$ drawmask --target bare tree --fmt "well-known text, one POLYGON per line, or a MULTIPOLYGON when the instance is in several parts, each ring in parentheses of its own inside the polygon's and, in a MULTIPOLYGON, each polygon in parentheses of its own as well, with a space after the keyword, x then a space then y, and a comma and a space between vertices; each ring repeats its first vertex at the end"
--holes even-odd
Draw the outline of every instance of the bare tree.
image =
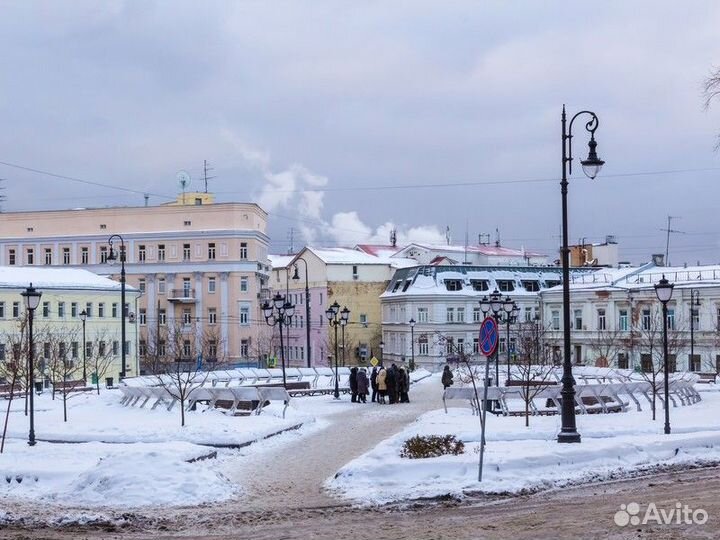
POLYGON ((617 363, 618 355, 624 348, 626 332, 616 329, 613 330, 603 329, 595 332, 590 342, 590 349, 594 352, 595 358, 595 365, 599 367, 617 367, 617 363))
POLYGON ((3 453, 11 405, 16 390, 20 391, 21 387, 20 380, 21 382, 23 376, 20 367, 22 362, 13 361, 8 362, 2 362, 3 379, 7 382, 7 407, 3 427, 2 440, 0 443, 0 454, 3 453))
POLYGON ((185 426, 185 404, 191 392, 204 384, 210 372, 203 368, 203 361, 214 370, 218 368, 223 364, 222 349, 218 332, 212 328, 206 328, 202 333, 197 333, 195 328, 189 329, 185 325, 177 324, 167 329, 167 342, 158 340, 158 349, 153 353, 157 358, 157 369, 155 373, 158 383, 175 399, 179 401, 181 418, 181 426, 185 426))
MULTIPOLYGON (((705 81, 703 87, 704 107, 707 111, 711 106, 713 101, 720 98, 720 67, 716 67, 711 70, 710 74, 705 81)), ((720 150, 720 136, 719 134, 716 141, 715 150, 720 150)))
POLYGON ((117 340, 113 340, 111 334, 106 330, 102 330, 94 335, 93 339, 90 343, 90 347, 87 347, 87 343, 82 345, 86 347, 85 356, 86 365, 91 369, 94 376, 97 394, 100 394, 100 379, 109 373, 116 362, 119 353, 119 347, 122 346, 117 340))
POLYGON ((55 328, 51 331, 46 327, 41 336, 43 349, 42 354, 45 364, 45 373, 50 377, 53 387, 52 395, 54 400, 55 395, 59 393, 62 397, 64 422, 67 422, 67 400, 78 387, 83 387, 87 383, 81 379, 82 366, 69 356, 69 344, 77 341, 78 331, 67 327, 55 328))

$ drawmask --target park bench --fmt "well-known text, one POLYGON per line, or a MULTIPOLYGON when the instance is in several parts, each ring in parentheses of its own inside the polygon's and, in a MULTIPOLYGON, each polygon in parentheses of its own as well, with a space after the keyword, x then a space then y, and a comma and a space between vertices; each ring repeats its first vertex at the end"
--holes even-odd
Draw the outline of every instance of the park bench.
POLYGON ((9 399, 12 393, 12 397, 17 397, 22 391, 20 383, 16 382, 14 386, 9 383, 4 384, 0 384, 0 399, 9 399))
POLYGON ((705 384, 715 384, 716 382, 716 373, 710 373, 698 373, 696 374, 700 377, 699 378, 696 383, 705 384))
POLYGON ((91 391, 94 388, 91 386, 87 386, 86 380, 70 380, 66 381, 58 381, 53 383, 53 394, 60 393, 69 392, 91 391))

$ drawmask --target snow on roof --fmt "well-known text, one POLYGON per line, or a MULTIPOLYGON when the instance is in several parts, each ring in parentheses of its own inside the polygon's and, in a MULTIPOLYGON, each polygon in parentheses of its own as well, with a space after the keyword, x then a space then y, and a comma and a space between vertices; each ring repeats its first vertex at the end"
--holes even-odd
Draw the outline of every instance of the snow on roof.
MULTIPOLYGON (((306 248, 327 264, 390 264, 390 261, 385 258, 378 257, 352 248, 337 247, 333 248, 319 248, 310 247, 306 248)), ((415 260, 412 264, 417 264, 415 260)))
POLYGON ((544 254, 527 250, 519 250, 511 248, 486 245, 466 245, 422 244, 414 243, 410 245, 433 252, 465 252, 478 253, 493 256, 536 257, 542 257, 544 254))
POLYGON ((355 249, 374 256, 381 257, 389 257, 395 254, 404 249, 404 246, 381 245, 371 244, 359 244, 355 246, 355 249))
POLYGON ((607 268, 600 269, 590 274, 575 276, 572 281, 570 287, 575 290, 607 290, 611 289, 634 290, 652 288, 663 276, 678 288, 713 286, 720 284, 720 265, 716 265, 681 267, 660 267, 650 263, 640 267, 615 269, 607 268))
POLYGON ((286 268, 291 262, 294 259, 296 255, 281 255, 269 254, 268 257, 271 263, 271 267, 274 269, 282 268, 286 268))
MULTIPOLYGON (((117 281, 104 277, 83 269, 48 267, 16 266, 0 266, 0 288, 10 288, 17 289, 29 287, 30 282, 36 289, 70 289, 81 290, 86 289, 120 291, 121 284, 117 281)), ((125 290, 136 291, 134 287, 127 285, 125 290)))

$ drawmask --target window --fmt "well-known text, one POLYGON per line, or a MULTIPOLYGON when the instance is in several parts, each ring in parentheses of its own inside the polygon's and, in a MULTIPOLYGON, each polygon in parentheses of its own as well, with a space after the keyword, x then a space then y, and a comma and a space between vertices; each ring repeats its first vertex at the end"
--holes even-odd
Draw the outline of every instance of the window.
POLYGON ((628 331, 629 325, 628 310, 624 309, 619 310, 619 314, 618 329, 621 331, 628 331))
POLYGON ((471 285, 474 291, 488 291, 489 289, 489 281, 487 280, 470 280, 471 285))
POLYGON ((69 265, 71 261, 70 260, 70 248, 66 247, 64 247, 62 251, 63 253, 63 264, 65 265, 69 265))
POLYGON ((48 301, 44 301, 42 305, 42 316, 47 319, 50 315, 50 302, 48 301))
POLYGON ((473 322, 476 323, 482 322, 483 318, 482 313, 482 311, 480 307, 473 307, 473 322))
POLYGON ((88 264, 89 262, 89 248, 87 247, 82 247, 81 250, 81 264, 88 264))
POLYGON ((0 343, 0 361, 4 361, 6 360, 5 345, 5 344, 0 343))
POLYGON ((352 274, 354 279, 357 279, 358 277, 358 267, 357 265, 353 265, 352 268, 352 274))
POLYGON ((51 354, 51 344, 48 342, 44 342, 43 345, 43 357, 46 359, 50 358, 51 354))
POLYGON ((161 309, 159 310, 158 311, 158 321, 160 325, 166 325, 167 321, 166 315, 166 311, 165 309, 161 309))
POLYGON ((52 249, 50 248, 45 248, 44 251, 44 264, 47 265, 52 265, 52 249))
POLYGON ((16 253, 15 249, 9 249, 8 254, 8 264, 11 265, 16 265, 16 253))
POLYGON ((457 345, 456 349, 458 353, 463 353, 464 351, 465 344, 464 343, 464 338, 458 338, 457 341, 457 345))
POLYGON ((191 310, 190 308, 183 308, 182 317, 183 326, 184 325, 189 325, 192 323, 192 319, 191 310))
POLYGON ((462 281, 460 280, 450 279, 446 279, 445 282, 446 289, 449 291, 458 291, 462 290, 462 281))
POLYGON ((91 302, 87 302, 86 305, 85 309, 87 318, 91 318, 92 316, 92 311, 93 305, 91 302))
POLYGON ((240 280, 240 291, 243 292, 247 292, 248 290, 248 278, 246 277, 241 277, 240 280))
POLYGON ((147 323, 147 313, 145 308, 140 308, 139 311, 138 321, 141 326, 145 326, 147 323))
POLYGON ((474 337, 473 340, 473 346, 472 351, 474 354, 478 354, 479 352, 479 339, 478 337, 474 337))
POLYGON ((525 318, 525 322, 532 322, 533 318, 532 313, 532 308, 530 307, 525 307, 524 312, 525 318))
POLYGON ((5 302, 0 302, 0 319, 4 319, 5 317, 5 302))
POLYGON ((99 303, 98 306, 98 317, 100 318, 104 318, 105 316, 105 304, 103 303, 99 303))
POLYGON ((159 278, 158 281, 158 294, 165 294, 166 287, 166 283, 165 278, 159 278))
POLYGON ((104 341, 100 341, 98 344, 98 355, 101 357, 105 355, 106 353, 106 344, 104 341))
POLYGON ((246 242, 242 242, 240 243, 240 247, 239 258, 242 260, 246 260, 248 257, 248 246, 246 242))
POLYGON ((140 357, 144 357, 147 356, 147 345, 145 340, 141 340, 139 341, 139 345, 138 352, 140 357))
POLYGON ((545 284, 547 288, 551 288, 557 286, 561 284, 561 281, 559 280, 547 280, 546 278, 545 283, 545 284))
POLYGON ((119 316, 118 313, 118 304, 117 302, 113 302, 111 306, 111 314, 112 318, 116 318, 119 316))
POLYGON ((138 262, 145 262, 146 260, 146 246, 144 245, 139 245, 138 248, 138 262))
POLYGON ((217 313, 216 308, 208 308, 208 323, 212 325, 216 324, 217 322, 217 313))
POLYGON ((107 262, 108 250, 107 246, 104 245, 100 247, 100 261, 101 263, 105 263, 107 262))
POLYGON ((420 339, 418 343, 418 351, 420 355, 424 355, 424 356, 428 355, 429 351, 429 349, 427 339, 420 339))
POLYGON ((58 301, 58 317, 60 318, 64 318, 65 316, 65 302, 60 301, 59 303, 58 301))
POLYGON ((91 341, 86 341, 85 346, 85 356, 89 358, 92 357, 93 353, 93 342, 91 341))
POLYGON ((362 312, 359 316, 359 321, 362 326, 363 324, 363 327, 367 328, 368 324, 368 321, 367 314, 363 313, 362 312))
POLYGON ((641 370, 646 373, 650 373, 653 372, 653 368, 652 355, 647 353, 641 353, 641 370))
POLYGON ((560 328, 560 314, 559 310, 553 310, 551 313, 551 319, 552 329, 555 330, 559 330, 560 328))
POLYGON ((688 355, 689 361, 688 363, 690 368, 690 371, 701 371, 701 356, 698 354, 691 354, 693 355, 688 355))
POLYGON ((240 324, 243 325, 249 325, 250 321, 249 320, 249 307, 247 306, 242 306, 240 309, 240 324))
POLYGON ((675 310, 668 307, 667 312, 667 325, 669 330, 675 330, 675 310))
POLYGON ((79 345, 77 341, 73 341, 72 343, 71 341, 71 358, 76 359, 78 358, 78 355, 79 345))
POLYGON ((577 330, 582 330, 583 328, 582 310, 581 309, 578 309, 574 310, 574 328, 577 330))
POLYGON ((112 343, 112 352, 113 356, 118 356, 119 348, 119 342, 116 340, 115 339, 112 343))
POLYGON ((697 306, 693 307, 691 306, 690 312, 693 326, 694 330, 700 330, 700 326, 699 309, 697 306))
POLYGON ((521 283, 525 290, 529 292, 538 292, 540 289, 539 282, 535 280, 523 280, 521 283))
POLYGON ((19 318, 20 307, 20 303, 18 301, 14 301, 16 302, 13 302, 12 311, 12 317, 15 318, 19 318))
POLYGON ((452 339, 451 337, 446 339, 446 354, 448 355, 452 355, 455 353, 454 342, 453 337, 452 339))
POLYGON ((208 259, 211 260, 215 260, 216 256, 216 248, 215 243, 209 243, 208 246, 208 259))
POLYGON ((717 310, 717 322, 716 329, 719 330, 720 330, 720 307, 718 307, 717 310))
POLYGON ((248 357, 249 347, 249 343, 247 339, 242 339, 241 342, 240 349, 240 353, 241 357, 245 358, 248 357))
POLYGON ((183 358, 188 359, 191 357, 191 345, 190 340, 187 339, 183 341, 183 347, 182 352, 183 358))
POLYGON ((650 309, 647 309, 647 308, 642 310, 642 315, 641 319, 642 329, 645 330, 650 330, 651 322, 651 313, 650 309))
POLYGON ((606 314, 605 309, 601 308, 597 309, 597 329, 601 331, 606 329, 606 314))
POLYGON ((214 277, 209 277, 208 280, 208 293, 215 293, 216 289, 216 278, 214 277))
POLYGON ((107 229, 107 225, 105 224, 100 224, 100 229, 104 230, 107 229))
POLYGON ((78 315, 78 306, 77 302, 72 302, 71 305, 71 316, 72 318, 76 318, 78 315))
POLYGON ((190 260, 191 253, 190 244, 186 243, 184 244, 183 245, 183 260, 190 260))
POLYGON ((159 340, 157 344, 157 355, 162 357, 166 355, 166 345, 164 340, 159 340))
POLYGON ((191 291, 191 279, 189 278, 183 278, 183 296, 184 298, 188 298, 192 296, 191 291))
POLYGON ((27 248, 26 255, 26 260, 28 265, 33 265, 34 263, 34 252, 33 248, 27 248))
POLYGON ((506 352, 506 340, 504 337, 500 337, 498 347, 498 353, 502 354, 506 352))
POLYGON ((502 292, 510 292, 514 291, 514 281, 510 280, 497 280, 498 290, 502 292))
POLYGON ((457 323, 461 323, 465 322, 465 308, 463 307, 458 307, 457 310, 457 323))
POLYGON ((146 291, 146 282, 145 278, 140 278, 138 281, 138 288, 141 293, 145 293, 146 291))
POLYGON ((455 321, 455 311, 453 307, 450 307, 446 308, 446 322, 450 323, 454 323, 455 321))
POLYGON ((209 355, 208 361, 213 361, 213 362, 217 360, 217 342, 215 339, 211 339, 208 343, 208 357, 209 355))

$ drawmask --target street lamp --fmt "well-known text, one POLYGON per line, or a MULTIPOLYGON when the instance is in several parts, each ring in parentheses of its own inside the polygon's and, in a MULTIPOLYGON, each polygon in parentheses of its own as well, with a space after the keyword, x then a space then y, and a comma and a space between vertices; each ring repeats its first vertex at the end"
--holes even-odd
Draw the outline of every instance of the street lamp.
POLYGON ((344 327, 347 323, 350 311, 346 306, 340 312, 340 306, 336 300, 326 311, 325 313, 330 325, 334 327, 335 339, 335 378, 334 399, 340 399, 339 388, 338 363, 338 326, 342 326, 344 331, 344 327), (341 317, 338 319, 338 314, 341 317))
POLYGON ((286 380, 284 343, 283 336, 283 326, 290 326, 294 312, 295 306, 285 299, 286 297, 277 292, 272 299, 272 304, 266 300, 261 307, 267 325, 274 327, 279 326, 280 340, 281 363, 283 378, 283 387, 287 389, 286 380))
POLYGON ((24 300, 25 306, 28 313, 28 355, 29 407, 30 411, 29 418, 29 436, 28 445, 33 446, 36 444, 34 427, 34 395, 35 389, 34 378, 34 353, 33 328, 34 310, 38 307, 42 293, 36 290, 31 283, 21 295, 24 300))
POLYGON ((568 221, 567 193, 568 189, 568 173, 572 175, 572 127, 575 120, 581 115, 585 114, 590 115, 590 119, 585 125, 585 129, 590 133, 589 150, 587 159, 581 161, 583 171, 590 179, 594 179, 600 171, 605 162, 598 158, 596 151, 597 144, 594 138, 594 134, 599 124, 598 118, 594 112, 584 110, 577 113, 573 116, 567 129, 567 123, 565 107, 563 106, 561 119, 562 129, 562 176, 561 185, 562 207, 562 246, 561 259, 562 263, 563 305, 563 356, 562 399, 561 416, 562 426, 558 438, 558 443, 578 443, 582 440, 576 428, 574 379, 572 373, 571 352, 570 316, 568 221))
POLYGON ((82 340, 83 360, 83 380, 86 384, 86 322, 87 314, 85 310, 83 310, 78 314, 82 322, 82 336, 83 336, 82 340))
POLYGON ((409 368, 411 372, 415 370, 414 347, 414 327, 416 323, 413 317, 409 320, 409 324, 411 329, 411 359, 409 368))
MULTIPOLYGON (((479 302, 484 315, 486 316, 491 313, 496 324, 497 329, 500 314, 505 310, 502 294, 496 289, 495 289, 488 299, 485 295, 479 302)), ((494 354, 495 360, 496 376, 495 385, 499 387, 499 355, 497 347, 494 354)), ((510 300, 510 312, 512 309, 512 300, 510 300)))
POLYGON ((695 289, 691 289, 690 310, 690 328, 691 340, 690 363, 689 370, 692 370, 693 366, 694 358, 694 325, 695 317, 699 315, 700 297, 699 291, 695 289))
POLYGON ((342 350, 342 364, 344 368, 346 364, 345 357, 346 344, 345 341, 345 328, 347 324, 350 312, 346 306, 341 311, 341 328, 342 350))
POLYGON ((126 282, 125 265, 126 256, 124 240, 122 236, 118 234, 113 234, 108 238, 109 252, 106 259, 107 263, 112 265, 119 259, 121 266, 121 277, 120 279, 121 287, 121 363, 120 379, 125 378, 126 372, 126 313, 125 286, 126 282), (116 238, 120 240, 120 245, 119 254, 113 249, 113 239, 116 238))
MULTIPOLYGON (((310 338, 311 310, 310 305, 311 299, 309 290, 308 275, 308 266, 306 261, 302 258, 298 258, 297 261, 302 261, 305 265, 305 294, 306 316, 306 337, 307 359, 307 367, 311 367, 311 336, 310 338)), ((297 262, 294 266, 294 271, 293 280, 300 280, 299 276, 297 262)))
POLYGON ((663 275, 661 280, 654 286, 657 297, 662 304, 663 326, 663 345, 664 367, 664 407, 665 417, 664 434, 670 434, 669 406, 668 402, 669 392, 668 346, 667 330, 667 321, 668 317, 667 310, 667 302, 671 299, 674 285, 669 282, 663 275))
POLYGON ((384 342, 382 341, 381 340, 379 344, 380 352, 380 363, 382 366, 383 360, 384 342))
POLYGON ((510 337, 510 325, 516 322, 518 313, 520 309, 515 301, 514 301, 508 296, 503 304, 503 308, 505 312, 506 332, 506 342, 507 364, 507 380, 509 381, 511 377, 510 362, 511 364, 510 337))

